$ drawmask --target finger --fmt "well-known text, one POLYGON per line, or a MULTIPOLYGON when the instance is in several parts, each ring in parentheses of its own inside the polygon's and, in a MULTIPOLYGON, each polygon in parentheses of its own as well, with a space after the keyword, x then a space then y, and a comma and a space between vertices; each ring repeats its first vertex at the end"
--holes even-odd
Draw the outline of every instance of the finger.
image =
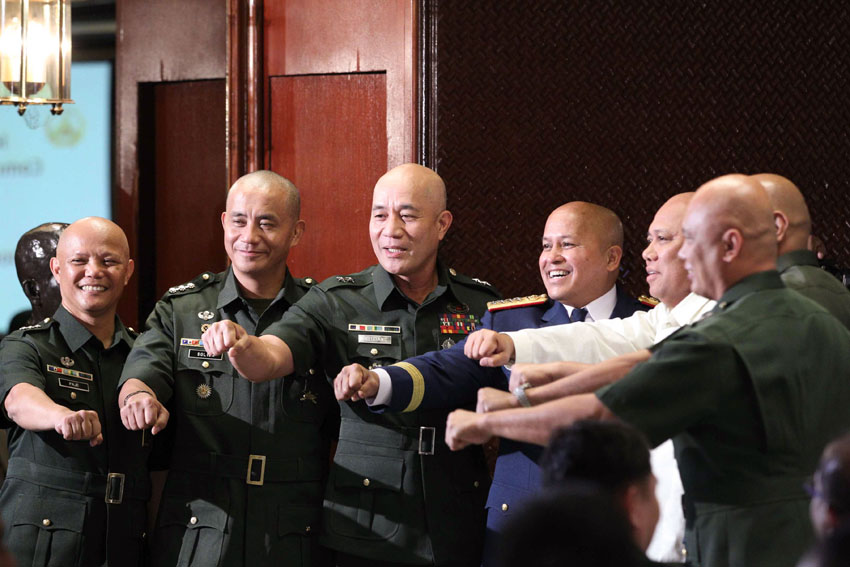
POLYGON ((91 439, 89 443, 91 447, 94 447, 101 444, 103 441, 103 436, 102 434, 98 434, 97 436, 91 439))
POLYGON ((158 409, 156 405, 150 404, 144 408, 142 415, 142 422, 138 425, 140 425, 140 429, 145 428, 154 424, 158 416, 158 409))
POLYGON ((91 422, 89 418, 84 417, 81 421, 80 426, 80 434, 82 439, 92 439, 92 426, 91 422))
POLYGON ((151 429, 151 432, 154 436, 164 429, 167 425, 169 417, 169 413, 164 407, 160 406, 158 412, 157 417, 151 429))
POLYGON ((97 415, 98 414, 94 414, 93 418, 90 424, 90 432, 88 437, 91 438, 102 437, 102 429, 101 424, 97 415))

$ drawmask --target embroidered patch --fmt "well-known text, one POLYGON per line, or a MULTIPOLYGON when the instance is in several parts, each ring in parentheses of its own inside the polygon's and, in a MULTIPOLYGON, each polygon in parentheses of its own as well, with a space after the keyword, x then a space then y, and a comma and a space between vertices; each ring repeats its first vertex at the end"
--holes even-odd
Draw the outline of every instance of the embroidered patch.
POLYGON ((402 332, 400 326, 369 325, 363 324, 348 324, 348 331, 360 331, 375 332, 398 333, 402 332))
POLYGON ((189 349, 188 352, 188 358, 192 359, 215 360, 223 360, 223 354, 216 355, 212 355, 208 354, 205 350, 195 349, 189 349))
POLYGON ((90 385, 87 383, 60 377, 58 380, 58 385, 61 387, 84 392, 90 392, 90 385))
POLYGON ((392 345, 392 337, 388 335, 358 335, 358 343, 373 344, 392 345))
POLYGON ((478 320, 474 315, 457 313, 443 313, 440 317, 440 332, 443 334, 469 334, 475 330, 478 320))
POLYGON ((93 374, 79 371, 61 367, 48 364, 46 367, 48 372, 50 372, 85 380, 93 381, 93 374))

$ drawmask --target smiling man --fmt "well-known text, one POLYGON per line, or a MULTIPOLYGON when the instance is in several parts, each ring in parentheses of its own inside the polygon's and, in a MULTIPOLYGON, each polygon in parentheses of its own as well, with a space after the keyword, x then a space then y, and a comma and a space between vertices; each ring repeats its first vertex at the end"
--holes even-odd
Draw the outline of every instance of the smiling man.
MULTIPOLYGON (((488 283, 461 275, 437 261, 438 246, 452 223, 443 182, 435 172, 417 164, 405 164, 392 169, 377 181, 373 194, 369 233, 378 264, 358 273, 331 277, 313 288, 260 338, 252 337, 232 321, 215 323, 204 335, 204 347, 212 356, 225 355, 246 379, 264 381, 292 372, 311 372, 330 383, 342 367, 353 362, 368 366, 389 364, 460 340, 478 324, 488 301, 499 297, 488 283)), ((337 565, 400 565, 405 564, 478 565, 483 533, 483 506, 489 477, 480 447, 453 455, 443 443, 446 410, 377 416, 362 402, 341 405, 339 441, 326 492, 322 542, 337 551, 337 565)))
POLYGON ((230 190, 221 220, 230 268, 218 274, 205 272, 190 282, 170 288, 147 319, 147 328, 130 354, 122 376, 121 416, 127 428, 162 430, 173 445, 168 476, 153 538, 153 565, 174 565, 191 556, 193 565, 252 566, 279 564, 309 567, 328 565, 328 554, 319 548, 317 535, 331 439, 336 435, 337 406, 325 381, 305 371, 271 383, 253 384, 241 379, 226 357, 206 355, 200 338, 204 330, 216 321, 235 321, 249 333, 258 334, 277 321, 311 286, 313 280, 292 278, 285 263, 291 247, 297 245, 306 224, 300 217, 300 198, 297 188, 288 180, 270 171, 257 171, 239 178, 230 190), (161 403, 167 403, 176 417, 170 425, 161 403))
POLYGON ((680 251, 694 292, 719 301, 709 317, 683 329, 652 348, 647 361, 634 367, 624 378, 593 393, 572 396, 533 407, 476 414, 459 410, 448 417, 447 441, 454 449, 485 441, 494 434, 544 444, 554 429, 583 418, 620 419, 638 427, 654 445, 672 437, 685 492, 688 561, 704 567, 792 566, 811 540, 807 501, 802 485, 816 468, 821 446, 849 426, 850 386, 845 377, 850 375, 850 335, 841 323, 814 302, 784 287, 776 269, 777 242, 772 206, 762 186, 744 175, 727 175, 708 182, 699 189, 687 209, 683 225, 684 243, 680 251))
POLYGON ((56 256, 50 260, 51 272, 60 285, 61 305, 52 317, 15 332, 4 340, 0 354, 0 374, 3 380, 0 394, 4 414, 10 421, 9 441, 10 457, 7 477, 0 491, 0 512, 6 525, 5 542, 20 565, 46 564, 67 565, 140 565, 143 558, 145 507, 150 491, 146 462, 148 453, 138 432, 129 432, 121 427, 117 409, 117 385, 121 370, 136 335, 116 317, 116 306, 134 269, 125 235, 117 225, 103 218, 86 218, 69 225, 59 239, 56 256))
MULTIPOLYGON (((480 327, 501 331, 566 324, 575 321, 626 317, 645 307, 615 286, 622 252, 623 231, 619 218, 609 209, 587 202, 571 202, 557 208, 549 216, 543 231, 538 262, 542 281, 548 294, 491 302, 480 327)), ((361 365, 355 364, 345 368, 335 380, 337 399, 369 397, 373 407, 387 406, 392 412, 413 411, 420 407, 429 409, 462 407, 473 402, 480 387, 491 386, 507 390, 507 378, 501 368, 485 368, 465 356, 466 341, 462 341, 449 349, 429 353, 371 372, 361 365)), ((505 522, 515 507, 539 489, 539 447, 507 440, 500 444, 493 483, 488 496, 484 565, 494 565, 496 545, 505 522)))

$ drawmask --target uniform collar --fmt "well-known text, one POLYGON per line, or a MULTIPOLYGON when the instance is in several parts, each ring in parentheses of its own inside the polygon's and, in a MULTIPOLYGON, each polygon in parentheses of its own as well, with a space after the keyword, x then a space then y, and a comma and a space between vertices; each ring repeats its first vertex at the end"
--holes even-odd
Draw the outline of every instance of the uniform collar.
POLYGON ((713 308, 714 304, 712 300, 691 292, 674 307, 670 309, 663 302, 657 308, 663 306, 667 308, 673 321, 676 326, 683 326, 692 323, 697 319, 697 315, 702 312, 706 312, 713 308))
MULTIPOLYGON (((221 289, 218 296, 218 300, 216 308, 220 309, 232 303, 238 299, 244 299, 239 288, 236 278, 233 272, 232 267, 228 267, 224 277, 224 284, 221 289)), ((287 267, 283 286, 273 300, 272 305, 283 297, 290 305, 295 303, 298 299, 296 284, 287 267)))
POLYGON ((717 307, 722 310, 729 306, 746 295, 754 292, 771 289, 782 289, 784 286, 777 270, 769 270, 749 275, 737 282, 725 291, 718 301, 717 307))
MULTIPOLYGON (((394 292, 400 298, 404 298, 408 301, 410 301, 397 287, 391 275, 380 264, 376 264, 372 272, 372 277, 377 303, 382 309, 394 292)), ((437 265, 437 270, 438 280, 436 288, 430 293, 423 303, 427 303, 433 297, 442 295, 446 290, 451 288, 451 283, 448 272, 438 260, 437 265)))
POLYGON ((794 266, 805 265, 819 267, 816 254, 806 249, 799 249, 784 254, 778 257, 777 262, 777 270, 781 273, 794 266))
MULTIPOLYGON (((60 333, 68 346, 73 352, 77 351, 94 337, 98 345, 103 344, 78 320, 69 313, 64 307, 60 305, 53 317, 60 325, 59 327, 60 333)), ((133 339, 116 314, 115 319, 115 328, 112 343, 110 348, 123 341, 130 347, 133 343, 133 339)))
POLYGON ((604 294, 598 297, 584 306, 571 306, 562 304, 567 313, 567 319, 571 316, 574 309, 583 307, 587 310, 588 314, 585 320, 589 322, 602 320, 610 318, 616 306, 617 300, 617 290, 615 284, 604 294))

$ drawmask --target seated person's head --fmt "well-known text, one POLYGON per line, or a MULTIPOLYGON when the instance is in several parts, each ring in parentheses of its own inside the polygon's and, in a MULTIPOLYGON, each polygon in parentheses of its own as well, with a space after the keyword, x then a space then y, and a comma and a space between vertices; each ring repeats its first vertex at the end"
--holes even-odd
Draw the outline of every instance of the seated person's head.
POLYGON ((845 567, 850 564, 850 524, 846 523, 836 527, 833 531, 826 535, 822 541, 819 541, 815 548, 804 556, 797 565, 799 567, 845 567))
POLYGON ((561 429, 554 434, 541 460, 544 487, 549 488, 568 485, 574 482, 594 482, 610 494, 623 507, 631 524, 634 541, 642 550, 646 549, 652 538, 659 515, 659 508, 655 493, 656 480, 651 470, 649 446, 643 435, 631 426, 618 422, 580 421, 571 426, 561 429))
POLYGON ((822 454, 819 466, 813 476, 811 491, 812 498, 810 508, 811 518, 818 538, 822 538, 841 524, 849 524, 850 514, 850 434, 846 434, 827 445, 822 454))
POLYGON ((642 565, 642 553, 633 542, 631 527, 621 508, 607 491, 594 484, 577 483, 572 485, 549 490, 527 502, 508 519, 499 542, 498 565, 502 567, 530 566, 539 567, 629 567, 642 565))

